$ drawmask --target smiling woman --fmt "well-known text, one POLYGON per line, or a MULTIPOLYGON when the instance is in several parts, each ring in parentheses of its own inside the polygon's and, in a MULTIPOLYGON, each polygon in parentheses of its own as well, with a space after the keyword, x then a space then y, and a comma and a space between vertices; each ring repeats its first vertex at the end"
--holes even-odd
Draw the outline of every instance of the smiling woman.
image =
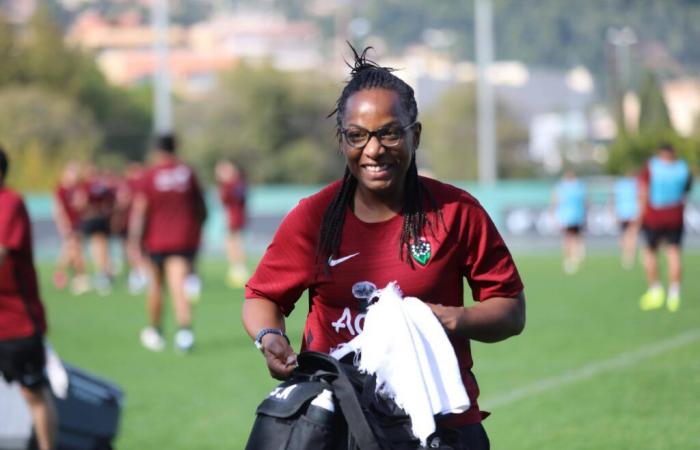
POLYGON ((407 126, 403 125, 408 119, 401 105, 399 96, 395 91, 380 88, 359 91, 347 100, 347 115, 344 121, 347 125, 341 130, 342 140, 341 145, 346 156, 348 171, 359 181, 355 200, 356 214, 362 221, 373 222, 384 220, 400 212, 403 206, 403 190, 405 179, 411 165, 415 165, 414 156, 421 129, 419 123, 415 122, 407 126))
POLYGON ((285 335, 285 320, 304 291, 309 291, 310 308, 306 321, 301 351, 310 350, 327 353, 361 333, 367 304, 366 286, 384 286, 395 280, 405 295, 420 298, 429 306, 451 339, 472 407, 462 414, 447 414, 438 418, 438 433, 450 428, 469 449, 489 449, 489 440, 481 423, 482 415, 477 403, 478 387, 473 374, 470 339, 488 342, 499 341, 522 332, 525 319, 523 286, 510 254, 493 223, 479 203, 468 193, 450 185, 418 175, 415 155, 420 143, 422 129, 412 88, 386 68, 366 59, 367 48, 360 55, 352 48, 354 56, 350 79, 338 99, 335 111, 339 146, 345 156, 346 166, 343 178, 302 201, 286 216, 247 286, 243 314, 244 327, 263 353, 272 377, 287 379, 295 368, 296 355, 285 335), (475 304, 465 308, 463 286, 464 277, 468 281, 475 304))

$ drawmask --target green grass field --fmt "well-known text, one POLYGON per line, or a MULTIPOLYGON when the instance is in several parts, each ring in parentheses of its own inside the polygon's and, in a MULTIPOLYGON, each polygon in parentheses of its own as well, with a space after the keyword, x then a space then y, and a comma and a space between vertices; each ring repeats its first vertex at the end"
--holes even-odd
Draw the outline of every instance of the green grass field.
MULTIPOLYGON (((497 344, 474 344, 475 372, 482 388, 481 405, 494 413, 485 423, 495 450, 558 449, 621 450, 660 449, 689 450, 700 449, 700 280, 696 273, 700 263, 700 254, 685 255, 684 303, 675 315, 663 310, 641 313, 636 304, 644 286, 641 268, 623 272, 615 255, 590 255, 578 275, 563 276, 557 256, 516 256, 526 287, 529 320, 522 336, 497 344)), ((254 408, 277 383, 269 377, 262 358, 243 330, 240 322, 241 290, 230 290, 223 285, 224 263, 212 261, 202 265, 205 291, 195 311, 196 351, 184 357, 172 349, 173 320, 168 314, 165 324, 170 347, 158 355, 141 348, 137 334, 146 321, 142 297, 132 297, 122 287, 106 298, 91 293, 77 298, 49 286, 50 266, 41 266, 43 296, 50 316, 50 340, 64 360, 116 382, 126 391, 126 402, 116 448, 120 450, 193 449, 242 449, 254 417, 254 408)), ((289 321, 289 334, 297 348, 307 304, 302 300, 289 321)))

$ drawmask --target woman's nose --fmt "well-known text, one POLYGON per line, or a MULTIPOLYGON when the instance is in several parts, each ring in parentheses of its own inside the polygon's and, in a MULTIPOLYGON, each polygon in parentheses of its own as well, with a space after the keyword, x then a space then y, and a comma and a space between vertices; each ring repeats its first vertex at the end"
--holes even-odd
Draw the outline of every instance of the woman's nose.
POLYGON ((373 158, 380 155, 386 151, 385 147, 382 144, 377 136, 371 136, 364 148, 364 153, 373 158))

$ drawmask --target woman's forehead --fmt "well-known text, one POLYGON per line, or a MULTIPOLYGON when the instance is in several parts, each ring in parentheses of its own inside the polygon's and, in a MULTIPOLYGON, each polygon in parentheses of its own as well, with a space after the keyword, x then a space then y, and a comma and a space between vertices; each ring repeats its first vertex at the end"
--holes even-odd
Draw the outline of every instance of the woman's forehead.
POLYGON ((364 89, 356 92, 349 96, 346 105, 346 118, 361 116, 377 115, 378 116, 393 116, 399 118, 403 118, 407 113, 401 101, 399 94, 393 90, 382 88, 374 88, 372 89, 364 89))

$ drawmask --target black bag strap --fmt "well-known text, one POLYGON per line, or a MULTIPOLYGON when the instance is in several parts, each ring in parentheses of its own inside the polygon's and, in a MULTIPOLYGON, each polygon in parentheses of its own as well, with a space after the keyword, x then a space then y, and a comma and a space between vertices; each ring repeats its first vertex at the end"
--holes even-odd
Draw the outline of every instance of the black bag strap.
POLYGON ((334 358, 328 355, 316 352, 302 352, 299 356, 301 365, 304 359, 311 358, 320 359, 334 368, 333 372, 337 374, 333 379, 329 380, 344 416, 350 433, 360 449, 365 450, 383 450, 377 439, 363 412, 354 387, 347 375, 341 363, 334 358))

